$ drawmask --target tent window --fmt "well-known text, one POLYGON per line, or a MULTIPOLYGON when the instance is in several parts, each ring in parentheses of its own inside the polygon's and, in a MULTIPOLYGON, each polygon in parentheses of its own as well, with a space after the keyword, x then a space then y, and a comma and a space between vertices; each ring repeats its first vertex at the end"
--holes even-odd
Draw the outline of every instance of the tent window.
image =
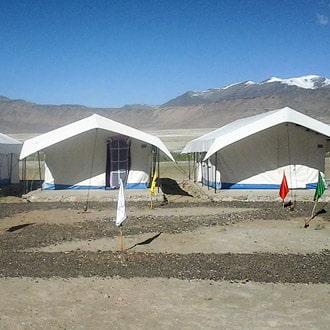
POLYGON ((126 184, 130 167, 130 141, 128 137, 119 135, 109 138, 107 142, 107 151, 106 174, 106 187, 117 188, 119 187, 119 178, 121 178, 124 184, 126 184))

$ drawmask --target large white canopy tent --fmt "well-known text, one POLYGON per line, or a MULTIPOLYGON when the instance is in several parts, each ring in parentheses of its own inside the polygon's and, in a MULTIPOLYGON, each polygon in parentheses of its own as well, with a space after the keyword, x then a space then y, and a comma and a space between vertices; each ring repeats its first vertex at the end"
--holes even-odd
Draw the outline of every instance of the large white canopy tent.
POLYGON ((302 189, 315 188, 318 180, 318 171, 324 172, 325 160, 325 153, 330 151, 330 126, 290 108, 286 107, 281 109, 267 112, 254 116, 237 120, 187 143, 181 153, 198 154, 196 165, 197 171, 197 180, 217 189, 278 189, 285 172, 290 189, 302 189))
POLYGON ((25 141, 21 150, 20 159, 23 159, 30 155, 40 151, 44 151, 45 163, 45 177, 42 189, 114 189, 119 187, 119 177, 123 181, 126 189, 142 189, 147 187, 155 170, 158 155, 160 151, 174 162, 173 157, 162 141, 157 137, 101 116, 94 114, 89 117, 25 141))
POLYGON ((2 186, 14 183, 19 183, 19 155, 22 147, 22 143, 4 134, 0 133, 0 186, 2 186))

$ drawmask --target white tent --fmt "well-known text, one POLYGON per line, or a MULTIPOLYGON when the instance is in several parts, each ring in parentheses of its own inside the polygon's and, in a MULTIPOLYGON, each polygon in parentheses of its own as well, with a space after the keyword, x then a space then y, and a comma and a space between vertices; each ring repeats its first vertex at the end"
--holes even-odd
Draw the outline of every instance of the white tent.
POLYGON ((22 147, 22 143, 4 134, 0 133, 0 186, 7 185, 13 183, 19 183, 19 159, 18 161, 20 151, 22 147))
POLYGON ((150 177, 155 170, 159 150, 174 162, 174 160, 170 152, 159 138, 136 129, 95 114, 89 117, 25 141, 21 151, 20 160, 39 151, 43 151, 45 158, 45 178, 42 189, 113 189, 119 187, 119 177, 123 181, 126 189, 139 189, 146 188, 150 182, 150 177))
POLYGON ((198 171, 198 180, 209 186, 219 189, 278 189, 280 185, 284 171, 287 177, 289 187, 293 189, 315 188, 318 178, 318 171, 324 172, 325 160, 325 153, 330 151, 330 126, 287 107, 281 109, 238 120, 191 141, 183 148, 182 153, 198 153, 201 157, 197 167, 198 171))

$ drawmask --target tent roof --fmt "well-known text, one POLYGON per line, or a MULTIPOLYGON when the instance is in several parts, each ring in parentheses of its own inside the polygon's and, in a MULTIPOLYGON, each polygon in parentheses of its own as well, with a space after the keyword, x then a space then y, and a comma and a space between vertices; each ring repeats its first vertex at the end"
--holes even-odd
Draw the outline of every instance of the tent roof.
POLYGON ((330 126, 310 117, 288 107, 284 108, 237 120, 187 143, 181 153, 200 152, 207 152, 204 159, 208 158, 216 152, 227 146, 251 135, 266 129, 283 123, 290 122, 307 128, 325 136, 330 137, 330 126))
POLYGON ((0 133, 0 152, 1 154, 6 153, 12 153, 19 154, 22 147, 22 143, 4 134, 0 133))
POLYGON ((23 145, 20 156, 20 160, 38 151, 45 149, 50 146, 82 133, 95 129, 101 129, 107 131, 112 132, 131 137, 133 138, 147 143, 153 145, 159 149, 173 161, 175 161, 172 155, 162 141, 157 137, 128 126, 109 119, 96 114, 91 115, 91 116, 67 125, 30 139, 26 140, 23 145))

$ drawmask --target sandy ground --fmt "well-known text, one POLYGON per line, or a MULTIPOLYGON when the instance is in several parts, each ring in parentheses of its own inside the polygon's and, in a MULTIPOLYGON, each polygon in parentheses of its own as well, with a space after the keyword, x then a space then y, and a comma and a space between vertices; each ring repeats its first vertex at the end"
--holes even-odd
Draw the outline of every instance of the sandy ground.
MULTIPOLYGON (((0 278, 0 311, 0 329, 179 329, 328 329, 330 322, 330 284, 268 284, 245 281, 221 281, 199 280, 193 281, 159 278, 148 279, 144 278, 125 279, 117 278, 80 278, 64 279, 0 278)), ((254 252, 301 253, 317 252, 330 248, 330 222, 323 218, 314 218, 310 228, 304 229, 304 218, 297 218, 289 221, 253 221, 209 228, 199 228, 195 231, 176 234, 163 234, 149 245, 134 247, 135 251, 189 253, 193 252, 236 253, 254 252)), ((49 223, 104 220, 109 216, 109 212, 92 210, 83 214, 74 210, 62 211, 54 209, 46 211, 34 211, 15 215, 0 222, 0 233, 13 226, 30 222, 39 223, 49 223)), ((104 238, 98 240, 76 241, 44 247, 43 251, 98 250, 119 250, 119 239, 104 238)), ((191 208, 157 209, 157 214, 164 212, 168 215, 197 214, 201 216, 215 212, 230 212, 230 208, 210 209, 202 206, 191 208)), ((126 236, 123 228, 126 249, 151 236, 151 234, 126 236)), ((155 209, 128 209, 128 213, 144 215, 152 214, 155 209)), ((114 217, 114 209, 109 217, 114 217)))
POLYGON ((330 293, 328 285, 241 283, 202 281, 187 281, 172 279, 152 279, 136 278, 128 280, 121 279, 79 278, 70 280, 56 279, 45 280, 23 279, 1 279, 1 299, 0 304, 1 312, 0 325, 1 329, 310 329, 328 329, 330 321, 329 310, 329 299, 330 293))

